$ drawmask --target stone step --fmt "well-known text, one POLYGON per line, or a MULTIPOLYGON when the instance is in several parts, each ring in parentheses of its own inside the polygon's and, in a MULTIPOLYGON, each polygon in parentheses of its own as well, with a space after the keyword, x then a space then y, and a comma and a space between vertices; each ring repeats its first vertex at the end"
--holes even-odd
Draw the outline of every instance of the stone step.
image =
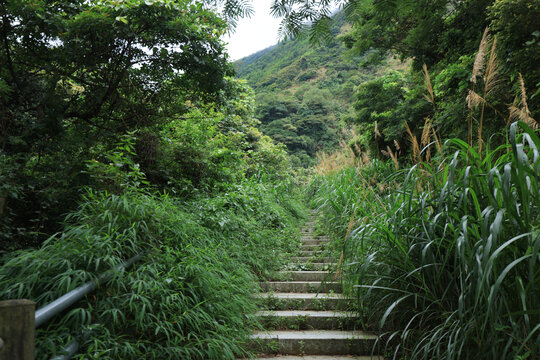
POLYGON ((305 244, 301 246, 301 250, 304 251, 318 251, 323 250, 324 246, 325 245, 315 244, 308 245, 305 244))
POLYGON ((291 355, 292 356, 271 355, 260 357, 253 359, 254 360, 276 359, 278 360, 384 360, 384 357, 374 356, 361 356, 339 355, 314 355, 300 356, 302 355, 297 356, 291 355))
POLYGON ((354 312, 338 311, 320 311, 298 310, 279 310, 275 311, 260 311, 255 315, 259 318, 265 329, 285 329, 308 330, 313 329, 322 330, 326 329, 330 330, 345 329, 350 330, 354 329, 359 322, 358 316, 354 312))
POLYGON ((313 245, 318 246, 322 246, 324 247, 328 242, 327 240, 311 239, 305 239, 301 241, 302 246, 309 246, 313 245))
POLYGON ((301 331, 285 330, 283 331, 267 331, 254 333, 250 338, 253 339, 252 350, 278 354, 293 355, 364 355, 370 354, 377 337, 374 335, 360 331, 319 330, 301 331))
POLYGON ((327 271, 306 271, 300 270, 302 271, 285 271, 279 272, 279 279, 289 279, 293 281, 319 281, 328 280, 332 279, 332 275, 327 271))
POLYGON ((347 310, 348 306, 348 302, 341 294, 337 293, 330 294, 328 293, 287 293, 276 292, 272 293, 260 293, 255 295, 256 298, 260 299, 263 308, 271 310, 287 310, 291 309, 296 310, 347 310))
POLYGON ((300 257, 317 257, 323 253, 323 251, 322 249, 318 249, 314 251, 305 250, 301 250, 299 253, 300 257))
POLYGON ((291 264, 286 266, 275 277, 274 281, 260 283, 261 288, 267 292, 254 295, 261 310, 255 315, 266 330, 254 333, 248 345, 251 351, 260 354, 258 359, 297 360, 384 360, 380 356, 369 356, 377 339, 375 335, 355 330, 361 322, 357 315, 346 310, 352 308, 352 300, 345 299, 341 293, 341 283, 335 282, 333 272, 337 265, 337 259, 325 256, 323 251, 329 238, 315 232, 315 214, 312 210, 311 215, 301 231, 301 240, 299 256, 291 258, 291 264))
POLYGON ((329 241, 330 238, 328 236, 322 235, 318 235, 314 233, 301 233, 300 236, 301 240, 316 240, 329 241))
POLYGON ((305 270, 313 271, 318 270, 323 270, 327 271, 331 270, 335 270, 337 263, 322 263, 316 262, 312 263, 311 262, 307 263, 290 263, 289 265, 285 266, 285 269, 292 270, 300 271, 300 270, 304 271, 305 270))
POLYGON ((323 262, 332 263, 334 259, 329 257, 319 258, 320 257, 314 258, 310 256, 309 257, 303 256, 299 256, 301 257, 292 257, 291 260, 292 261, 296 263, 318 262, 323 262))
POLYGON ((310 268, 317 270, 322 270, 335 269, 336 265, 336 264, 320 262, 314 262, 308 264, 310 268))
POLYGON ((278 292, 304 293, 333 292, 340 293, 342 289, 341 287, 341 283, 337 282, 304 281, 273 281, 271 282, 264 282, 260 283, 261 288, 263 292, 269 292, 273 291, 278 292))

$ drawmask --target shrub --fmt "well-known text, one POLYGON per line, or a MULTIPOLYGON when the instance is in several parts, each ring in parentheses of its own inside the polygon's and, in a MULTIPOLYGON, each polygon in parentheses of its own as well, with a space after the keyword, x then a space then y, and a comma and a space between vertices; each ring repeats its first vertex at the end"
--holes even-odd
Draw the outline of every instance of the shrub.
POLYGON ((513 123, 510 128, 508 143, 481 155, 463 141, 455 139, 447 141, 445 156, 430 163, 420 163, 407 170, 405 179, 398 181, 400 174, 382 181, 370 181, 349 169, 322 179, 323 191, 316 194, 315 203, 320 205, 329 226, 335 228, 341 239, 347 234, 345 226, 348 215, 359 225, 349 227, 350 234, 343 243, 344 263, 343 274, 349 293, 355 295, 367 324, 383 330, 386 348, 396 358, 403 356, 414 359, 513 359, 537 358, 540 354, 540 308, 537 300, 540 295, 540 190, 539 186, 540 168, 539 158, 540 140, 536 133, 523 123, 513 123), (384 192, 389 186, 395 190, 384 192))
POLYGON ((74 336, 82 340, 86 328, 93 328, 92 334, 84 342, 79 358, 122 359, 230 359, 245 355, 243 344, 252 324, 248 315, 256 309, 250 295, 257 287, 256 279, 279 267, 284 253, 292 250, 296 222, 304 214, 301 206, 283 190, 292 190, 293 185, 276 185, 254 180, 231 186, 229 190, 212 198, 200 195, 187 203, 164 194, 156 195, 128 189, 123 195, 89 192, 77 211, 68 215, 64 231, 48 240, 40 249, 15 252, 5 256, 5 264, 0 267, 0 298, 28 298, 36 301, 39 308, 135 254, 146 254, 143 262, 126 271, 120 272, 96 293, 88 296, 64 316, 39 329, 37 336, 37 358, 44 358, 60 351, 74 336))

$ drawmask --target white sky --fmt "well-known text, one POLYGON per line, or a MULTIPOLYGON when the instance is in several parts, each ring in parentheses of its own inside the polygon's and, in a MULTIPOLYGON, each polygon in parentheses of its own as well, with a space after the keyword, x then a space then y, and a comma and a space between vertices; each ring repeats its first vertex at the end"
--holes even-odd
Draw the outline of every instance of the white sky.
POLYGON ((255 12, 250 18, 240 19, 234 33, 224 39, 225 43, 228 43, 227 48, 232 61, 234 61, 249 55, 273 45, 278 42, 278 31, 280 20, 273 17, 270 13, 270 6, 273 0, 253 0, 252 5, 255 12))

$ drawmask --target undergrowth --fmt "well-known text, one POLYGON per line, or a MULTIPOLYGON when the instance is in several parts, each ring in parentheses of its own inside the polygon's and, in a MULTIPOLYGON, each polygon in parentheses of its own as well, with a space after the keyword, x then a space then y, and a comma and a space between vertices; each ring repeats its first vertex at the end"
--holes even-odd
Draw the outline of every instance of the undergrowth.
POLYGON ((393 164, 376 161, 361 167, 339 169, 326 175, 316 176, 311 185, 312 205, 321 211, 325 226, 339 240, 344 258, 341 268, 347 291, 357 299, 357 306, 368 326, 382 334, 379 344, 389 357, 419 359, 535 359, 540 356, 540 309, 538 301, 540 294, 540 137, 524 123, 513 123, 508 133, 508 142, 494 149, 485 149, 481 156, 473 147, 458 139, 447 140, 440 158, 422 162, 398 172, 392 172, 393 164))
POLYGON ((119 195, 88 191, 78 210, 67 215, 63 232, 52 237, 39 249, 14 252, 4 257, 0 272, 0 299, 26 298, 35 301, 39 308, 137 253, 145 255, 145 259, 126 271, 118 272, 108 283, 79 303, 76 307, 37 330, 36 359, 44 359, 58 353, 75 337, 84 343, 76 358, 125 359, 231 359, 245 354, 243 346, 250 328, 255 326, 248 315, 256 310, 251 295, 257 287, 257 279, 280 267, 283 254, 294 250, 295 232, 299 219, 306 216, 304 209, 296 199, 293 182, 277 184, 253 180, 246 180, 211 198, 203 195, 187 202, 162 194, 155 194, 133 189, 119 195))

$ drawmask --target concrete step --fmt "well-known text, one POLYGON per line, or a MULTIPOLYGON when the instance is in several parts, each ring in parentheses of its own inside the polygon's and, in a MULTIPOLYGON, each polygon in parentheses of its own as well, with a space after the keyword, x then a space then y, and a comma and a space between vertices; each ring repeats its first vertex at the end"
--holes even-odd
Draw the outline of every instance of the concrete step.
POLYGON ((254 296, 260 300, 263 309, 276 310, 287 310, 291 309, 296 310, 347 310, 348 306, 348 302, 341 294, 337 293, 330 294, 328 293, 287 293, 275 292, 273 293, 259 293, 254 296))
POLYGON ((297 356, 291 355, 292 356, 272 355, 267 356, 259 357, 252 360, 278 359, 276 360, 384 360, 384 357, 374 356, 365 356, 335 355, 314 355, 300 356, 302 355, 297 356))
POLYGON ((304 244, 301 246, 301 250, 304 251, 320 251, 324 249, 324 245, 318 244, 314 244, 308 245, 304 244))
POLYGON ((321 281, 326 280, 330 281, 332 279, 332 275, 327 271, 305 271, 301 270, 299 271, 285 271, 279 272, 279 279, 288 279, 292 281, 321 281))
POLYGON ((259 318, 265 329, 275 329, 310 330, 314 329, 321 330, 327 329, 328 330, 353 330, 359 322, 358 316, 354 312, 336 311, 283 310, 275 311, 260 311, 256 314, 259 318))
POLYGON ((323 249, 318 249, 314 251, 305 250, 301 250, 299 253, 299 256, 302 257, 317 257, 323 254, 323 249))
POLYGON ((273 331, 257 332, 252 335, 253 342, 251 345, 252 350, 278 354, 295 355, 366 355, 371 353, 373 345, 377 338, 375 335, 359 331, 320 330, 300 331, 285 330, 283 331, 273 331))
POLYGON ((318 262, 325 262, 330 263, 334 262, 334 259, 329 257, 319 258, 320 257, 315 257, 315 258, 310 256, 308 257, 304 256, 301 256, 297 257, 292 257, 291 260, 292 261, 296 263, 318 262))
POLYGON ((302 245, 315 245, 324 246, 330 241, 326 240, 317 239, 309 238, 305 238, 307 239, 302 239, 301 242, 302 245))
POLYGON ((329 241, 330 238, 327 236, 322 235, 318 235, 314 233, 301 233, 300 235, 300 239, 303 240, 312 240, 329 241))
POLYGON ((307 263, 293 263, 289 264, 286 268, 297 270, 332 270, 336 268, 337 264, 338 263, 334 263, 312 262, 314 263, 311 262, 307 263))
POLYGON ((264 282, 260 283, 261 288, 263 292, 269 292, 273 291, 278 292, 305 293, 332 292, 340 293, 342 289, 341 287, 341 283, 337 282, 304 281, 274 281, 272 282, 264 282))

